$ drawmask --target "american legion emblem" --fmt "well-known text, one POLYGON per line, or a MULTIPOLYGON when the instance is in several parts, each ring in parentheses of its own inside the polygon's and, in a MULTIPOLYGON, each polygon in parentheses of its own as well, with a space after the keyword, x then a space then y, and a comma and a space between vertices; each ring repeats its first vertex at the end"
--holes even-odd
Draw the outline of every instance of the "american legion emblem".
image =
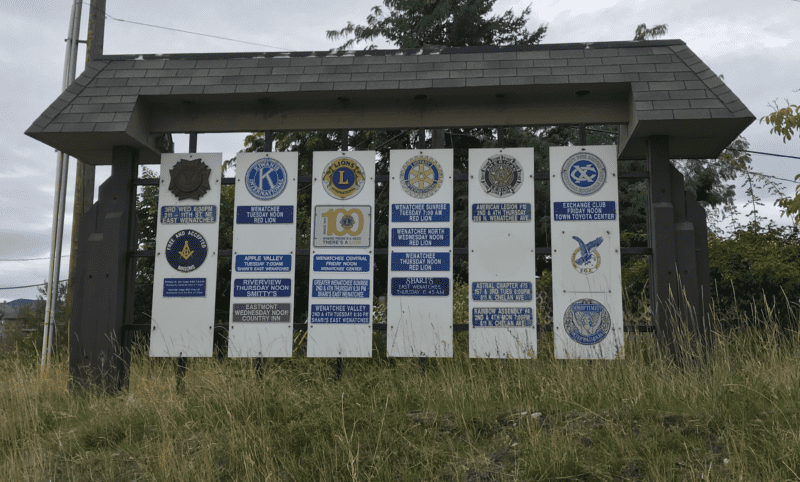
POLYGON ((255 161, 247 170, 245 176, 245 185, 249 193, 257 199, 264 201, 270 200, 279 196, 283 191, 287 184, 287 172, 283 165, 278 161, 268 157, 255 161))
POLYGON ((169 189, 179 200, 190 199, 198 200, 210 190, 210 186, 209 182, 211 170, 201 159, 191 160, 182 159, 169 171, 170 175, 170 180, 169 189))
POLYGON ((611 324, 610 316, 606 308, 599 302, 595 300, 586 298, 588 299, 580 299, 570 304, 564 315, 563 325, 566 332, 572 340, 582 345, 593 345, 598 343, 605 338, 610 330, 611 324))
POLYGON ((183 230, 176 233, 168 240, 165 251, 166 259, 173 268, 181 272, 190 272, 200 267, 206 258, 208 249, 206 241, 202 235, 198 232, 193 230, 183 230))
POLYGON ((587 152, 582 152, 570 156, 562 166, 561 177, 564 184, 570 192, 580 195, 590 195, 600 190, 606 181, 606 169, 602 160, 595 155, 587 152))
POLYGON ((479 179, 481 185, 484 191, 491 196, 501 198, 510 196, 517 192, 522 184, 524 176, 522 168, 515 158, 506 154, 498 154, 488 158, 481 166, 480 170, 479 179))
POLYGON ((365 184, 365 177, 362 166, 354 159, 346 157, 339 157, 330 162, 323 171, 322 180, 322 184, 325 191, 332 197, 343 200, 349 199, 355 197, 363 188, 365 184))
POLYGON ((435 194, 440 188, 444 180, 442 169, 439 163, 434 159, 428 156, 420 155, 410 159, 402 166, 400 174, 400 182, 403 189, 409 196, 420 199, 429 197, 435 194))
POLYGON ((586 275, 594 273, 599 267, 601 263, 601 258, 596 248, 601 245, 603 241, 603 237, 598 237, 592 241, 586 243, 580 238, 576 236, 571 236, 580 246, 572 253, 571 260, 573 268, 580 273, 586 275))

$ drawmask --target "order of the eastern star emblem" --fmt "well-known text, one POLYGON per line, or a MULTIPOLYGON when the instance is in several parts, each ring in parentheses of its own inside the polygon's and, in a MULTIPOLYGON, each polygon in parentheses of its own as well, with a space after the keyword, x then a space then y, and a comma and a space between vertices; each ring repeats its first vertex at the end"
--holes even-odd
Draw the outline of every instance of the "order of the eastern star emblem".
POLYGON ((274 199, 282 193, 287 184, 287 172, 283 165, 278 161, 267 157, 256 161, 247 169, 245 180, 245 184, 248 191, 253 197, 264 201, 274 199))
POLYGON ((325 191, 334 198, 345 200, 356 196, 363 188, 365 184, 365 177, 362 166, 355 159, 344 157, 334 159, 323 169, 322 184, 325 191))
POLYGON ((202 235, 198 232, 193 230, 183 230, 174 234, 167 243, 165 250, 165 256, 170 265, 175 269, 182 272, 190 272, 200 267, 206 258, 208 249, 206 241, 202 235))
POLYGON ((564 315, 564 328, 571 339, 580 344, 585 345, 591 345, 601 342, 608 334, 611 327, 610 315, 604 306, 598 301, 591 299, 580 299, 570 304, 564 315))
POLYGON ((584 152, 570 156, 564 164, 561 173, 562 180, 567 189, 576 194, 583 195, 590 195, 600 190, 604 184, 606 179, 606 169, 602 160, 598 157, 592 154, 584 152))
POLYGON ((400 174, 400 182, 403 189, 409 196, 416 198, 426 198, 431 196, 439 190, 444 180, 443 172, 439 163, 433 158, 423 155, 419 155, 410 159, 402 166, 400 174))
POLYGON ((506 154, 498 154, 488 158, 481 166, 480 171, 480 183, 484 191, 488 194, 495 197, 502 198, 510 196, 517 192, 522 184, 524 176, 522 168, 515 158, 506 154))
POLYGON ((191 160, 182 159, 169 171, 170 175, 170 180, 169 189, 179 200, 190 199, 198 200, 210 190, 210 185, 209 181, 211 170, 201 159, 191 160))
POLYGON ((599 237, 592 241, 585 243, 576 235, 571 238, 578 242, 579 248, 574 251, 571 257, 571 262, 574 269, 580 273, 586 275, 594 273, 599 267, 601 263, 601 259, 600 255, 596 249, 603 242, 603 238, 599 237))

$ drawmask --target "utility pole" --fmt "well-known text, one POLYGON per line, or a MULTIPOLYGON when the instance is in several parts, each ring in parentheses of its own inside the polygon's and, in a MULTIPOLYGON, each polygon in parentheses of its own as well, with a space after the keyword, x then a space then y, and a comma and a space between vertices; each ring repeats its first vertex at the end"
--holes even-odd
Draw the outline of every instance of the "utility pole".
MULTIPOLYGON (((69 272, 69 283, 66 302, 66 313, 71 313, 71 307, 73 300, 74 277, 76 277, 78 241, 81 221, 84 214, 92 207, 95 184, 95 166, 87 164, 78 160, 76 167, 76 179, 74 196, 73 219, 70 253, 69 272)), ((91 61, 103 56, 106 0, 91 0, 89 15, 85 64, 89 65, 91 61)))

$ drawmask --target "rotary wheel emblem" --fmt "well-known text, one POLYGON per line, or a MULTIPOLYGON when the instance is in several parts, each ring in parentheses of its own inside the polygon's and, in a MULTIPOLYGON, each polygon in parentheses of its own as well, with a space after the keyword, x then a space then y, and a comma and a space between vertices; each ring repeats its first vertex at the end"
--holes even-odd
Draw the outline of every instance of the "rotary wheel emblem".
POLYGON ((401 186, 408 195, 415 198, 426 198, 431 196, 437 192, 443 183, 444 178, 441 166, 435 159, 424 155, 420 155, 408 160, 401 169, 400 176, 401 186))
POLYGON ((191 160, 181 159, 170 171, 170 180, 169 189, 179 200, 190 199, 198 200, 210 190, 210 185, 209 181, 211 170, 201 159, 191 160))

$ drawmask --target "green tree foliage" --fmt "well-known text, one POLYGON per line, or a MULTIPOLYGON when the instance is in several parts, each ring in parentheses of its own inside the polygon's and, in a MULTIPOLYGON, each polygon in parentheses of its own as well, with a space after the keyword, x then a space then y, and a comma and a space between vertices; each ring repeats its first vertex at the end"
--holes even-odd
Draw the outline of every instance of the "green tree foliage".
MULTIPOLYGON (((19 308, 18 317, 14 320, 3 320, 2 335, 0 339, 0 355, 6 355, 16 353, 32 355, 36 354, 37 359, 41 351, 46 304, 47 288, 47 282, 43 286, 37 287, 39 293, 33 304, 19 308)), ((55 310, 56 336, 54 340, 54 350, 59 351, 67 349, 66 339, 67 321, 66 305, 67 289, 67 282, 60 282, 57 297, 53 309, 55 310)))
POLYGON ((657 25, 651 28, 647 28, 646 24, 642 23, 643 24, 638 25, 636 30, 635 35, 633 40, 651 40, 656 39, 663 36, 667 34, 668 28, 668 24, 663 24, 657 25))
MULTIPOLYGON (((772 126, 770 133, 777 134, 783 137, 784 143, 791 140, 796 130, 800 131, 800 106, 796 105, 792 105, 787 102, 787 107, 781 108, 776 104, 774 106, 774 111, 760 120, 772 126)), ((793 198, 786 197, 778 200, 777 203, 784 211, 780 214, 793 218, 796 225, 800 223, 800 184, 796 186, 796 196, 793 198)), ((800 182, 800 173, 795 177, 795 181, 800 182)))
POLYGON ((370 44, 365 49, 376 49, 375 40, 381 38, 402 49, 417 49, 427 46, 443 46, 452 47, 486 45, 526 45, 539 44, 547 29, 545 25, 530 33, 525 27, 531 12, 530 5, 517 16, 509 9, 501 15, 489 15, 497 0, 383 0, 385 9, 379 6, 373 7, 365 25, 356 25, 350 22, 343 29, 327 31, 327 37, 332 40, 347 39, 340 49, 350 49, 360 43, 370 44))

